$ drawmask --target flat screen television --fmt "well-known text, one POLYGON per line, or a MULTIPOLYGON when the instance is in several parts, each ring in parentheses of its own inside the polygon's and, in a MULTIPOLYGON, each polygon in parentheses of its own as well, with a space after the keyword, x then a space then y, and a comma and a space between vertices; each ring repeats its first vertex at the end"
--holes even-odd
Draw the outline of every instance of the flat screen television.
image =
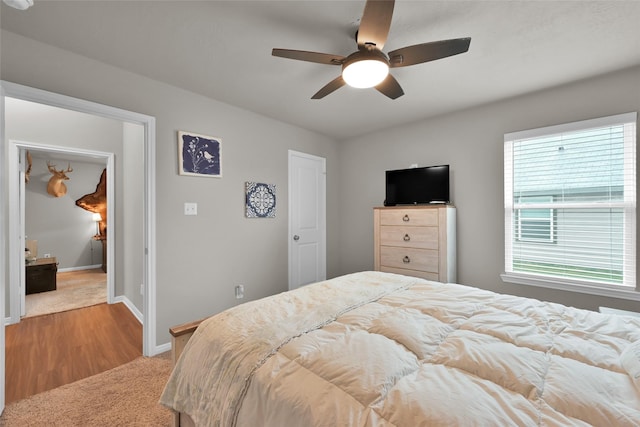
POLYGON ((386 171, 386 192, 384 206, 424 204, 433 203, 449 203, 449 165, 434 166, 386 171))

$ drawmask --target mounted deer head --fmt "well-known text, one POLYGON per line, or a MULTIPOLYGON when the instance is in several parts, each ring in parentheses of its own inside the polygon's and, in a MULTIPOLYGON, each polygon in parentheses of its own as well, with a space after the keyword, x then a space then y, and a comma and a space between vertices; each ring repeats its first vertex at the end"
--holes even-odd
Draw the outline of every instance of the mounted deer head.
POLYGON ((65 174, 73 171, 69 163, 67 170, 56 170, 55 165, 51 165, 47 160, 48 171, 53 174, 48 183, 47 188, 47 192, 51 195, 55 197, 61 197, 65 195, 67 191, 67 188, 63 181, 65 180, 69 180, 69 177, 65 174))

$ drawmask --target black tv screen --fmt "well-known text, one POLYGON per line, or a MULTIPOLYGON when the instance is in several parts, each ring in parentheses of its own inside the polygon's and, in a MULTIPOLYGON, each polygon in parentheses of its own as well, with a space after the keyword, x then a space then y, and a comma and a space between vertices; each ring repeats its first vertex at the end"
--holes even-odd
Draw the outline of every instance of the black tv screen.
POLYGON ((386 206, 418 204, 437 203, 449 203, 449 165, 435 166, 386 171, 386 196, 384 204, 386 206))

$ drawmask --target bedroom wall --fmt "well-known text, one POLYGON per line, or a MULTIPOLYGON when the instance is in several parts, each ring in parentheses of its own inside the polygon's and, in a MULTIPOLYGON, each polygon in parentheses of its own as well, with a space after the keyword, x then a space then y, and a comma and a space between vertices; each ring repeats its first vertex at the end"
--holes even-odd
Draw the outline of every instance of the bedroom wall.
POLYGON ((559 87, 386 130, 342 142, 340 152, 341 200, 340 245, 341 273, 373 268, 373 207, 382 205, 384 198, 384 170, 406 168, 415 163, 421 166, 451 164, 451 198, 457 209, 457 240, 458 282, 491 290, 553 301, 595 310, 602 305, 637 311, 637 302, 599 297, 503 283, 499 276, 504 270, 503 137, 505 133, 633 111, 640 111, 640 66, 596 78, 572 83, 559 87))
POLYGON ((0 77, 5 80, 156 117, 157 313, 157 344, 169 343, 168 328, 176 324, 203 317, 237 304, 234 294, 235 284, 245 284, 245 301, 287 290, 287 152, 291 149, 327 158, 327 276, 336 276, 338 269, 339 244, 337 222, 339 218, 338 193, 338 144, 333 139, 216 101, 7 32, 2 30, 0 77), (179 176, 177 170, 177 133, 179 129, 222 138, 222 179, 179 176), (277 185, 277 216, 273 219, 245 219, 244 214, 244 184, 248 180, 277 185), (184 202, 198 202, 198 216, 183 216, 184 202))

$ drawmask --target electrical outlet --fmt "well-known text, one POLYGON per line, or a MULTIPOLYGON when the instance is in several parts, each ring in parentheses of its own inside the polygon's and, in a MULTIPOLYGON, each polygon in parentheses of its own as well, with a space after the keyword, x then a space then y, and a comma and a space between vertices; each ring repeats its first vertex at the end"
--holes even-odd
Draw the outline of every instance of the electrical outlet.
POLYGON ((244 298, 244 286, 242 285, 237 285, 235 288, 235 295, 236 299, 240 299, 244 298))
POLYGON ((197 203, 184 203, 184 215, 197 215, 197 203))
POLYGON ((144 295, 144 284, 140 284, 140 294, 143 295, 144 295))
POLYGON ((46 253, 45 255, 44 253, 44 258, 51 258, 51 254, 50 253, 46 253))

